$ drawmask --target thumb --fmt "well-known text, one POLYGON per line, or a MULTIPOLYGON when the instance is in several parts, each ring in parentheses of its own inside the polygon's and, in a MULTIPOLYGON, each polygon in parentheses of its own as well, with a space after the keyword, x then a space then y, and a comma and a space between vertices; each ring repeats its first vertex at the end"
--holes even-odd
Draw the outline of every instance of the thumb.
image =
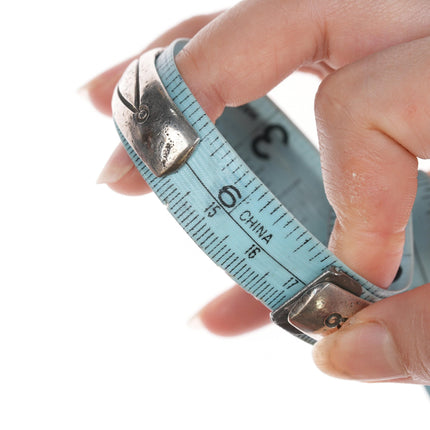
POLYGON ((368 381, 383 381, 417 383, 426 385, 430 385, 430 283, 413 290, 382 300, 367 307, 349 319, 339 331, 319 341, 314 348, 313 355, 316 365, 324 372, 335 377, 368 381))

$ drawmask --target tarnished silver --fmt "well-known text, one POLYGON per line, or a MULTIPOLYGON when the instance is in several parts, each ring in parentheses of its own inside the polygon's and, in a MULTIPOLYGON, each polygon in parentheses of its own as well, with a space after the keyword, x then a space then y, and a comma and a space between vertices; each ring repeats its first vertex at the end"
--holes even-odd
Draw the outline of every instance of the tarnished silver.
POLYGON ((156 176, 162 176, 175 170, 183 164, 199 141, 198 135, 169 96, 159 76, 155 66, 155 60, 162 51, 161 49, 155 49, 145 53, 138 59, 133 61, 127 68, 115 89, 112 101, 113 118, 117 126, 136 153, 156 176))
POLYGON ((347 319, 370 304, 359 296, 362 290, 360 284, 343 272, 333 268, 316 279, 282 306, 271 314, 272 320, 285 329, 295 334, 302 332, 316 341, 338 330, 347 319))

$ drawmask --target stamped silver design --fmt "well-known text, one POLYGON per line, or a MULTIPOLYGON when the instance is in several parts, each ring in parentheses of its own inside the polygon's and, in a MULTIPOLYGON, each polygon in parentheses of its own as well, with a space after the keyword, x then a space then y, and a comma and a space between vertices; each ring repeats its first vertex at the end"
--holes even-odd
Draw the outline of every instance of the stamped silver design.
POLYGON ((353 315, 370 304, 360 296, 362 289, 360 284, 343 272, 332 267, 325 273, 313 281, 300 292, 271 314, 272 320, 283 328, 295 334, 303 333, 313 339, 318 340, 336 331, 353 315))
POLYGON ((189 156, 199 140, 198 135, 169 96, 156 70, 155 61, 157 57, 163 50, 155 49, 143 54, 140 58, 133 61, 127 68, 115 89, 112 101, 113 118, 117 126, 127 141, 141 159, 156 176, 162 176, 172 172, 181 166, 189 156))

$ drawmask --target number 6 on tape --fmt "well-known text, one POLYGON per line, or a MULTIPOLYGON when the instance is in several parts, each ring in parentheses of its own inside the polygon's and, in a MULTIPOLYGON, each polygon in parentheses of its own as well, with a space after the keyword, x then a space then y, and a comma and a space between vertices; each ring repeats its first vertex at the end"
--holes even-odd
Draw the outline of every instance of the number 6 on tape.
POLYGON ((419 174, 418 198, 413 211, 413 219, 420 230, 413 238, 412 219, 408 226, 403 259, 396 279, 388 290, 376 287, 355 273, 334 256, 326 247, 335 216, 324 194, 318 152, 286 116, 266 97, 237 108, 227 108, 215 125, 211 122, 186 85, 176 67, 174 57, 187 42, 180 39, 164 50, 158 49, 144 54, 127 68, 114 93, 112 104, 115 124, 123 144, 142 176, 184 229, 210 258, 221 267, 240 285, 272 310, 272 320, 298 337, 310 343, 339 329, 345 320, 368 304, 429 281, 429 269, 422 263, 429 259, 430 232, 429 227, 430 182, 426 175, 419 174))

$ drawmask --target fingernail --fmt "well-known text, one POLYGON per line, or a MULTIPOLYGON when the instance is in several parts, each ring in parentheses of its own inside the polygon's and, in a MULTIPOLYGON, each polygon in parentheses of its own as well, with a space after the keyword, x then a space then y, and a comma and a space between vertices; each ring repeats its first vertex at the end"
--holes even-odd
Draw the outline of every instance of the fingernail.
POLYGON ((394 343, 391 335, 381 323, 357 323, 357 325, 351 325, 342 329, 338 332, 323 339, 316 344, 313 351, 313 357, 316 364, 323 372, 335 377, 347 379, 354 379, 363 381, 388 380, 400 378, 405 375, 399 353, 394 343))
POLYGON ((200 329, 205 328, 205 327, 200 316, 200 313, 198 313, 191 318, 190 319, 187 324, 190 328, 195 329, 200 329))
POLYGON ((105 166, 102 170, 97 180, 97 184, 112 184, 117 182, 127 174, 132 168, 134 164, 133 163, 123 146, 120 144, 115 150, 107 162, 105 166))
POLYGON ((78 87, 77 93, 78 95, 87 100, 90 100, 90 95, 89 88, 86 86, 90 83, 84 85, 79 88, 78 87))

